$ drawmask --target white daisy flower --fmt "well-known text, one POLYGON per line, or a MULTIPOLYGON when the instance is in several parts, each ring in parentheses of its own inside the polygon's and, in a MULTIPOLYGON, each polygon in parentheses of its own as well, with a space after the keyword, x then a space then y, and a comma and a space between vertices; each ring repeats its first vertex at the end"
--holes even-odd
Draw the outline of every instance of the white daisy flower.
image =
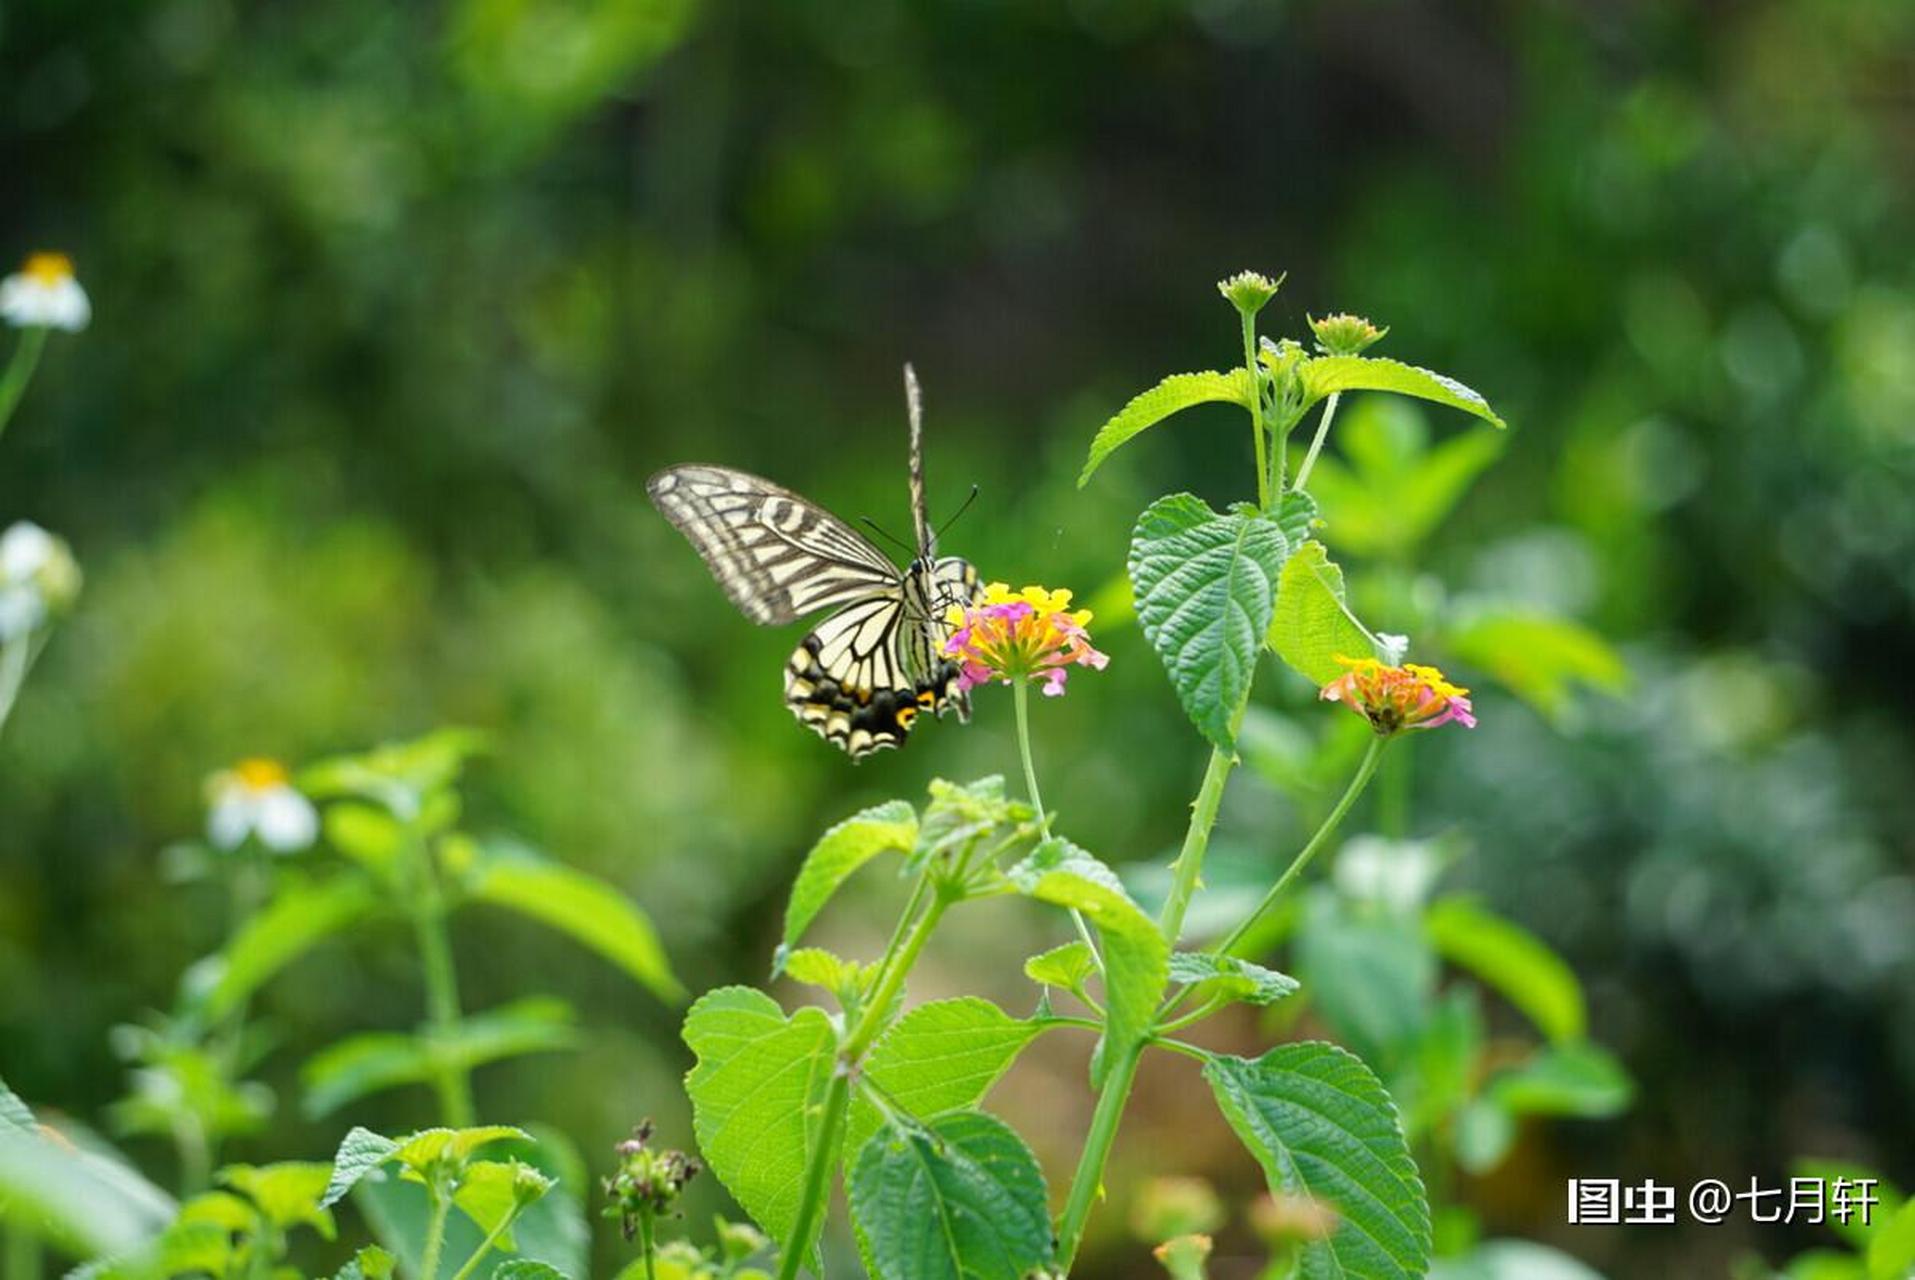
POLYGON ((63 610, 78 594, 81 573, 65 542, 31 521, 20 521, 0 533, 0 642, 9 641, 38 629, 50 614, 63 610))
POLYGON ((312 803, 291 784, 286 767, 274 759, 250 758, 212 776, 208 783, 208 839, 221 850, 235 850, 251 836, 274 854, 291 854, 312 845, 318 830, 318 815, 312 803))
POLYGON ((36 253, 28 257, 21 271, 0 280, 0 318, 19 328, 54 328, 76 333, 86 327, 92 314, 89 299, 75 277, 71 260, 60 253, 36 253))

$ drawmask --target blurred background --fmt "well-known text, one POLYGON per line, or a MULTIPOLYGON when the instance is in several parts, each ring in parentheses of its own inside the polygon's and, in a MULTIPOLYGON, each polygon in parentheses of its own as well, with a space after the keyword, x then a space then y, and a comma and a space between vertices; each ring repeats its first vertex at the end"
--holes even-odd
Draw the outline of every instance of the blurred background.
MULTIPOLYGON (((1159 375, 1237 360, 1235 322, 1211 282, 1242 267, 1290 274, 1264 329, 1303 336, 1305 315, 1351 309, 1392 328, 1379 352, 1450 373, 1485 393, 1514 429, 1439 533, 1379 533, 1326 494, 1331 540, 1375 626, 1433 636, 1416 650, 1478 689, 1482 728, 1419 742, 1404 835, 1455 833, 1465 850, 1444 873, 1567 954, 1590 994, 1591 1028, 1638 1080, 1626 1116, 1527 1129, 1497 1172, 1450 1189, 1497 1233, 1547 1240, 1611 1276, 1722 1275, 1750 1251, 1776 1262, 1834 1240, 1814 1227, 1566 1228, 1565 1176, 1781 1181, 1797 1156, 1851 1157, 1915 1182, 1915 283, 1915 9, 1897 0, 1461 0, 740 3, 457 0, 436 4, 12 0, 0 12, 0 259, 50 247, 72 253, 97 315, 86 334, 56 339, 0 450, 0 522, 31 518, 70 539, 88 580, 0 737, 0 1073, 28 1100, 96 1121, 126 1083, 107 1029, 172 1001, 180 971, 224 936, 219 901, 162 880, 160 850, 201 827, 204 775, 248 753, 300 761, 453 722, 495 735, 467 790, 472 825, 509 831, 620 884, 651 911, 689 988, 762 980, 795 862, 824 825, 873 800, 1016 766, 1005 696, 856 768, 789 720, 777 693, 792 635, 746 625, 643 496, 644 477, 671 461, 717 461, 772 476, 838 510, 907 531, 901 362, 925 381, 933 513, 982 494, 945 540, 992 577, 1103 591, 1121 572, 1129 524, 1151 496, 1185 486, 1216 502, 1244 498, 1241 415, 1201 410, 1132 444, 1082 492, 1073 481, 1095 427, 1159 375), (1578 651, 1535 672, 1463 641, 1471 617, 1551 616, 1578 651)), ((477 1082, 486 1117, 556 1122, 606 1171, 612 1142, 644 1114, 689 1145, 677 1014, 589 955, 507 918, 467 916, 455 941, 474 1007, 545 989, 580 1005, 590 1047, 490 1069, 477 1082)), ((1114 862, 1166 863, 1205 755, 1121 608, 1096 633, 1114 661, 1037 718, 1047 797, 1078 841, 1114 862)), ((277 1116, 233 1156, 326 1158, 347 1123, 424 1123, 423 1089, 312 1123, 293 1106, 298 1061, 345 1030, 419 1020, 404 935, 325 947, 267 991, 277 1116)), ((1146 1076, 1084 1272, 1154 1275, 1122 1209, 1150 1173, 1203 1172, 1239 1204, 1259 1185, 1182 1061, 1146 1076)), ((1049 917, 990 907, 932 948, 918 995, 978 986, 1019 1008, 1023 951, 1062 940, 1049 917)), ((1090 1102, 1076 1048, 1022 1063, 993 1104, 1028 1132, 1061 1184, 1090 1102)), ((1219 839, 1249 865, 1278 865, 1310 816, 1276 764, 1236 776, 1219 839)), ((881 946, 898 886, 877 874, 831 912, 825 936, 846 948, 881 946)), ((1353 401, 1345 421, 1411 442, 1485 431, 1456 414, 1353 401)), ((1323 729, 1301 682, 1266 671, 1267 741, 1323 729)), ((132 1139, 127 1150, 166 1182, 169 1148, 132 1139)))

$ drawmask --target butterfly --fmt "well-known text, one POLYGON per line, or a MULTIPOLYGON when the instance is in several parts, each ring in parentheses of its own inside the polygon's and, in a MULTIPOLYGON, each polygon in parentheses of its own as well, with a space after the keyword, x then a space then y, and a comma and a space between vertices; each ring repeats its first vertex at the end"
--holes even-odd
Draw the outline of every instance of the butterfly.
POLYGON ((916 541, 915 556, 902 571, 874 544, 832 513, 771 481, 727 467, 697 464, 672 466, 652 476, 646 486, 653 503, 690 541, 730 599, 754 623, 779 626, 828 609, 836 610, 803 639, 784 667, 784 701, 797 719, 856 759, 878 749, 901 747, 921 713, 969 715, 968 694, 959 686, 957 665, 943 654, 954 628, 946 618, 953 606, 972 606, 982 595, 975 567, 958 556, 939 557, 926 511, 921 448, 921 397, 915 375, 907 364, 905 377, 910 423, 910 495, 916 541))

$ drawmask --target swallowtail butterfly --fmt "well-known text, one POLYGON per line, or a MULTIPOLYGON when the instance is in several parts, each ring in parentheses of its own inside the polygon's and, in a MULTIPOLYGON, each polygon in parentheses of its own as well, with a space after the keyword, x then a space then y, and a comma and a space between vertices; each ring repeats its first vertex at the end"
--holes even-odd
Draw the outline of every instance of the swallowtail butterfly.
POLYGON ((778 626, 827 609, 836 609, 792 652, 784 672, 785 701, 798 720, 857 759, 873 751, 902 745, 920 714, 953 711, 968 721, 969 696, 958 687, 956 665, 942 654, 953 630, 946 618, 951 605, 972 605, 981 595, 976 570, 961 557, 938 557, 925 505, 921 440, 921 399, 915 375, 907 364, 905 376, 910 422, 910 491, 917 554, 902 571, 869 540, 823 508, 768 480, 729 468, 697 464, 675 465, 652 476, 646 487, 655 506, 690 540, 730 599, 753 623, 778 626))

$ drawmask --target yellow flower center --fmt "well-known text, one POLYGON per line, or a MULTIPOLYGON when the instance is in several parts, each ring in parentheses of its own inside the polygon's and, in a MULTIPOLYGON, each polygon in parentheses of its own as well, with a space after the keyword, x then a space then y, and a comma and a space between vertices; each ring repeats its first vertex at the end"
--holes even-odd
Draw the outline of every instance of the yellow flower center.
POLYGON ((39 285, 50 287, 59 285, 73 278, 73 264, 65 254, 51 252, 39 252, 28 256, 22 272, 39 285))
POLYGON ((285 766, 277 760, 255 757, 240 761, 232 768, 232 774, 248 789, 258 791, 285 784, 289 779, 289 773, 285 766))

